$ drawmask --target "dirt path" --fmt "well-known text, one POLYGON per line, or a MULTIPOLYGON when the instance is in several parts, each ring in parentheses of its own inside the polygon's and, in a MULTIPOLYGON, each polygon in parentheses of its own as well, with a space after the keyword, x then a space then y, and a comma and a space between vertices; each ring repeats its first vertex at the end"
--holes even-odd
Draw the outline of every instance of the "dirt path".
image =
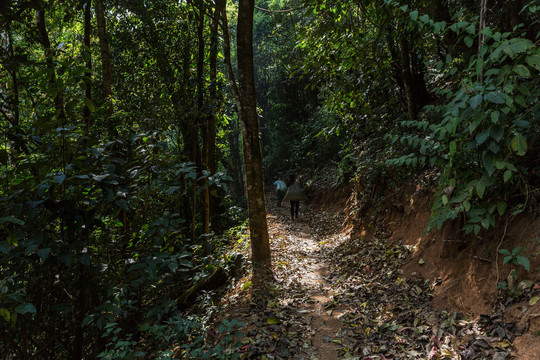
MULTIPOLYGON (((332 286, 327 258, 328 251, 333 248, 344 239, 338 232, 344 216, 338 214, 333 216, 325 213, 316 213, 307 207, 303 206, 299 220, 292 221, 289 217, 289 209, 285 206, 281 208, 271 207, 272 213, 269 217, 269 231, 273 250, 275 267, 274 274, 278 284, 283 288, 286 297, 280 300, 281 305, 287 307, 292 325, 303 330, 297 334, 302 344, 303 354, 306 359, 338 359, 338 353, 342 346, 339 342, 339 333, 343 324, 338 318, 344 314, 335 307, 332 290, 332 286)), ((297 354, 297 358, 302 358, 301 354, 297 354)))
MULTIPOLYGON (((469 319, 458 313, 432 310, 429 304, 438 279, 428 280, 415 275, 405 277, 401 269, 409 254, 409 247, 396 243, 390 243, 384 239, 350 239, 340 232, 344 213, 329 213, 300 205, 300 220, 291 221, 288 207, 277 208, 273 203, 269 205, 268 221, 275 283, 269 284, 267 297, 257 300, 249 296, 249 290, 238 290, 232 294, 226 308, 227 317, 238 319, 244 323, 242 345, 238 351, 243 359, 292 359, 296 360, 375 359, 510 359, 511 346, 516 328, 503 322, 499 315, 486 316, 480 322, 469 319)), ((237 289, 245 286, 239 282, 237 289)))

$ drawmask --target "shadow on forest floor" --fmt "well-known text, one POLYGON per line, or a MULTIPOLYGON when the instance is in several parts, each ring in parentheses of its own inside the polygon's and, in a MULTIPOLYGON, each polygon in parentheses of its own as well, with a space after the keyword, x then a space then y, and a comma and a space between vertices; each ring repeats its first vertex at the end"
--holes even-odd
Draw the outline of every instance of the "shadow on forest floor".
MULTIPOLYGON (((433 310, 430 306, 434 284, 418 276, 405 277, 400 269, 409 254, 408 246, 390 242, 385 239, 350 239, 341 230, 345 214, 316 211, 301 203, 299 220, 291 221, 288 206, 277 207, 270 199, 268 219, 274 279, 266 299, 252 298, 249 291, 237 290, 223 303, 226 316, 244 322, 241 358, 266 359, 317 359, 322 360, 345 359, 489 359, 503 360, 510 357, 511 343, 508 338, 515 329, 495 316, 486 318, 479 322, 467 319, 462 314, 433 310)), ((243 287, 240 281, 236 288, 243 287)))

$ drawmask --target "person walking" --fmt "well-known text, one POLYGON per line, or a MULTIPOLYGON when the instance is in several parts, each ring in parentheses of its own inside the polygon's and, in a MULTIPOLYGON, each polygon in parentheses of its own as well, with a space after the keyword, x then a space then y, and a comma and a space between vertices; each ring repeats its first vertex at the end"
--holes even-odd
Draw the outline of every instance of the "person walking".
POLYGON ((289 185, 286 193, 283 200, 289 200, 291 207, 291 218, 294 222, 295 216, 298 220, 299 205, 300 201, 304 201, 308 199, 307 198, 301 185, 297 182, 294 174, 289 174, 289 185))
POLYGON ((287 185, 279 178, 274 176, 274 180, 273 184, 275 188, 275 193, 277 202, 277 206, 280 207, 287 190, 287 185))

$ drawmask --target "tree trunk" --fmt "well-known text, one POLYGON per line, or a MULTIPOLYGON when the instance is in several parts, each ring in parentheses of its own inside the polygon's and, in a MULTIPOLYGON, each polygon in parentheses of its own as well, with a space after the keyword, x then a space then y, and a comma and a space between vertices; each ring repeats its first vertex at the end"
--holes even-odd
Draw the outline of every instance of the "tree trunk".
POLYGON ((56 88, 56 94, 54 100, 56 111, 56 115, 60 120, 63 127, 65 124, 66 119, 63 104, 63 93, 57 88, 56 73, 53 58, 53 53, 50 42, 46 26, 45 18, 45 14, 43 10, 37 10, 37 27, 40 34, 41 42, 45 52, 47 68, 51 71, 50 83, 53 88, 56 88))
MULTIPOLYGON (((86 67, 88 71, 86 75, 87 79, 85 81, 85 97, 90 101, 92 101, 91 81, 90 77, 91 77, 92 64, 91 49, 90 50, 91 42, 90 36, 91 32, 91 2, 92 1, 88 0, 85 5, 84 12, 84 46, 83 53, 87 53, 86 63, 86 67)), ((91 121, 91 112, 90 108, 86 105, 83 112, 83 116, 85 123, 85 133, 86 137, 85 142, 87 142, 90 135, 91 121)))
MULTIPOLYGON (((103 0, 96 0, 95 7, 99 40, 101 53, 102 67, 102 83, 105 99, 107 103, 107 114, 109 118, 113 111, 112 102, 110 98, 112 95, 112 63, 106 28, 105 9, 104 10, 103 0)), ((108 120, 108 125, 109 135, 112 137, 118 137, 118 132, 116 128, 116 124, 110 117, 108 120)))
POLYGON ((271 258, 266 214, 261 153, 259 138, 259 128, 257 115, 254 78, 253 53, 252 41, 253 33, 253 22, 254 0, 239 0, 237 44, 239 85, 237 107, 242 126, 245 169, 246 175, 249 219, 254 280, 261 280, 271 273, 270 262, 271 258))
MULTIPOLYGON (((19 93, 19 85, 17 73, 17 68, 12 69, 8 68, 6 70, 11 76, 13 88, 11 97, 7 89, 3 89, 8 95, 8 109, 0 109, 3 116, 9 123, 11 127, 15 127, 17 132, 22 131, 19 129, 20 121, 20 113, 19 108, 20 104, 19 93)), ((28 148, 20 133, 18 134, 11 131, 7 131, 7 136, 10 141, 10 162, 16 165, 17 153, 21 151, 26 154, 30 153, 28 148)), ((8 55, 10 61, 14 61, 15 54, 12 35, 9 23, 6 27, 8 55)))
POLYGON ((238 136, 240 132, 239 120, 237 119, 230 122, 232 130, 228 135, 231 155, 231 161, 230 172, 233 179, 233 185, 234 195, 239 198, 244 197, 245 195, 245 188, 243 171, 243 165, 240 153, 240 146, 238 136))
POLYGON ((86 311, 88 298, 86 288, 88 284, 86 273, 85 265, 79 264, 78 271, 79 269, 79 274, 76 286, 78 295, 74 304, 73 314, 74 338, 72 345, 72 353, 71 360, 79 360, 83 359, 84 334, 83 323, 84 319, 86 316, 86 311))
MULTIPOLYGON (((201 157, 201 167, 198 171, 208 170, 208 154, 209 146, 207 118, 204 107, 204 64, 205 46, 203 33, 204 31, 204 27, 205 7, 204 0, 199 0, 198 5, 198 24, 197 29, 198 49, 197 72, 197 118, 200 125, 203 143, 203 147, 201 157)), ((202 233, 206 234, 210 233, 210 194, 207 186, 203 191, 202 221, 203 225, 202 233)), ((204 251, 206 252, 206 240, 203 244, 204 251)), ((206 177, 204 181, 206 183, 209 179, 206 177)))
MULTIPOLYGON (((220 13, 216 4, 213 14, 213 19, 211 27, 209 65, 210 91, 209 97, 210 101, 210 113, 207 120, 207 138, 208 142, 207 161, 207 168, 213 176, 217 172, 216 155, 216 123, 218 98, 217 71, 218 41, 218 29, 220 13)), ((210 217, 215 216, 216 214, 219 200, 214 190, 215 186, 209 188, 209 207, 210 217)))
MULTIPOLYGON (((216 5, 221 16, 223 37, 223 50, 224 62, 227 72, 228 80, 237 104, 238 104, 240 100, 236 81, 232 67, 230 45, 230 38, 228 28, 228 22, 226 10, 226 0, 216 0, 216 5)), ((237 122, 230 122, 233 131, 229 134, 229 140, 231 148, 231 174, 233 178, 236 197, 243 197, 245 188, 243 179, 241 162, 238 138, 239 128, 237 122)))
POLYGON ((414 81, 411 70, 411 66, 409 50, 409 45, 407 40, 404 35, 400 35, 401 65, 402 78, 407 98, 407 104, 408 112, 410 120, 416 120, 418 116, 418 108, 414 83, 414 81))

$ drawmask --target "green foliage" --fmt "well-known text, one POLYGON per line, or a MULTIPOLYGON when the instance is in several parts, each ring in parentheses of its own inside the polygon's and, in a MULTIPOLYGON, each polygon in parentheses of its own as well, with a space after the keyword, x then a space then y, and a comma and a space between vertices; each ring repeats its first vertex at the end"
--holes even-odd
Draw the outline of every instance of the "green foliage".
MULTIPOLYGON (((510 199, 516 194, 527 192, 527 176, 532 169, 529 164, 533 158, 528 146, 539 141, 538 124, 540 86, 538 72, 540 50, 531 40, 521 37, 519 31, 515 33, 501 33, 489 26, 482 30, 486 42, 478 49, 478 56, 466 57, 467 64, 459 75, 453 70, 456 59, 448 55, 445 60, 435 63, 436 71, 446 78, 446 82, 435 90, 443 104, 425 107, 422 120, 401 122, 403 133, 396 132, 387 138, 412 152, 388 161, 388 165, 422 167, 427 164, 441 169, 438 194, 434 204, 430 227, 440 227, 446 221, 464 215, 466 220, 464 231, 477 233, 495 225, 496 218, 509 212, 515 214, 523 210, 527 200, 525 195, 517 202, 510 199)), ((470 48, 469 40, 478 36, 475 21, 459 21, 446 28, 442 25, 436 28, 427 16, 418 20, 420 27, 429 25, 429 32, 441 31, 445 34, 454 33, 470 48)))
POLYGON ((499 253, 505 256, 503 260, 503 264, 507 264, 507 263, 515 265, 519 265, 524 266, 525 270, 530 271, 530 262, 529 258, 525 254, 525 250, 521 247, 515 247, 511 252, 506 249, 499 249, 499 253))
MULTIPOLYGON (((80 351, 85 358, 126 359, 151 357, 174 346, 172 342, 140 328, 141 323, 151 327, 183 327, 184 340, 190 338, 189 326, 179 321, 174 326, 168 322, 183 315, 175 300, 199 278, 222 262, 223 252, 235 240, 217 233, 200 239, 203 190, 210 188, 218 210, 231 182, 225 168, 227 158, 217 162, 214 173, 198 168, 186 149, 186 126, 195 119, 196 104, 191 60, 196 53, 191 41, 196 29, 191 5, 166 1, 117 3, 106 2, 107 26, 114 68, 113 94, 105 100, 101 80, 102 60, 95 23, 91 22, 91 47, 82 44, 82 3, 51 1, 31 4, 8 1, 2 8, 0 59, 0 183, 0 353, 3 358, 34 358, 54 353, 56 358, 75 358, 80 351), (36 10, 43 10, 45 30, 36 28, 36 10), (90 56, 94 68, 87 67, 90 56), (50 42, 48 50, 44 33, 50 42)), ((229 198, 223 205, 222 231, 245 221, 245 212, 228 208, 234 205, 229 198)), ((206 91, 203 112, 207 115, 212 112, 206 91)), ((218 137, 224 152, 228 152, 226 141, 218 137)))

